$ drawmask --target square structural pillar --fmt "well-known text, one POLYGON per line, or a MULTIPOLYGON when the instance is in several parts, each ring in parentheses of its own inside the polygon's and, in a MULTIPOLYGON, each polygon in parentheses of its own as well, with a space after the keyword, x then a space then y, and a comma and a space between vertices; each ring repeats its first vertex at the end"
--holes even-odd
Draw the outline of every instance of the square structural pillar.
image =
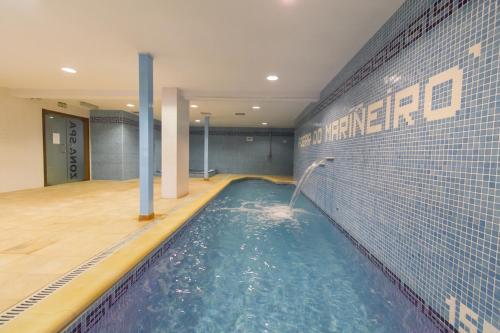
POLYGON ((204 123, 204 180, 209 180, 209 169, 208 162, 209 156, 208 158, 209 138, 209 116, 205 116, 204 123))
POLYGON ((177 88, 162 88, 162 110, 161 115, 162 125, 162 166, 161 189, 162 197, 167 198, 178 198, 188 194, 189 188, 189 103, 182 96, 181 91, 177 88))
POLYGON ((154 182, 153 184, 154 161, 154 143, 153 139, 154 129, 153 106, 153 57, 149 54, 140 52, 139 57, 139 166, 140 188, 140 211, 139 220, 149 220, 154 217, 153 204, 154 182))

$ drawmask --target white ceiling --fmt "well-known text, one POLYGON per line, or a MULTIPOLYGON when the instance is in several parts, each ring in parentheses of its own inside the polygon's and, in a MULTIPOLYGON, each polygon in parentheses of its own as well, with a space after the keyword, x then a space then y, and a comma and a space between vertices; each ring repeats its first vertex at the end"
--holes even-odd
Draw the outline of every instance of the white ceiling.
POLYGON ((0 56, 0 87, 10 88, 18 96, 90 102, 104 109, 126 109, 125 103, 137 103, 137 52, 151 52, 155 58, 155 115, 159 115, 159 93, 162 87, 180 87, 188 99, 201 106, 191 112, 191 121, 200 118, 199 112, 212 112, 211 124, 218 126, 258 126, 265 121, 273 127, 292 127, 294 120, 308 103, 317 99, 320 91, 391 15, 402 4, 402 0, 137 0, 1 0, 0 5, 0 38, 3 47, 0 56), (72 75, 59 71, 62 66, 75 67, 79 73, 72 75), (270 73, 276 73, 281 79, 276 82, 269 82, 264 78, 270 73), (246 117, 234 116, 234 112, 246 112, 246 117), (262 109, 255 111, 251 109, 251 105, 260 105, 262 109))

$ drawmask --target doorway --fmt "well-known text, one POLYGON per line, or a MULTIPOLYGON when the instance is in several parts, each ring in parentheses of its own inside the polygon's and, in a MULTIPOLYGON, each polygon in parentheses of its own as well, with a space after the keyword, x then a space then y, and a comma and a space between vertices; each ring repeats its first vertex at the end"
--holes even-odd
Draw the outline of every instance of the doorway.
POLYGON ((43 124, 44 169, 44 180, 45 186, 88 180, 90 179, 89 164, 89 124, 88 119, 80 117, 65 114, 44 109, 42 110, 43 124))

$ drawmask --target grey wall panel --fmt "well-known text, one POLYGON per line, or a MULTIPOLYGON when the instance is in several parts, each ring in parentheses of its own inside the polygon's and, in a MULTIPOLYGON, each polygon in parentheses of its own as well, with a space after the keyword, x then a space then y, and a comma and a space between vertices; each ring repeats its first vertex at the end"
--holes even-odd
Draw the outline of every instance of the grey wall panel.
MULTIPOLYGON (((293 175, 293 159, 294 129, 231 128, 211 128, 209 142, 209 167, 223 173, 242 173, 280 175, 293 175), (251 137, 253 141, 247 143, 247 137, 251 137)), ((122 111, 110 111, 96 110, 91 112, 92 172, 92 179, 128 179, 139 178, 139 143, 138 116, 122 111)), ((192 128, 190 136, 190 169, 203 170, 203 135, 199 128, 192 128)), ((161 175, 161 133, 160 122, 155 121, 154 141, 155 147, 155 175, 161 175)))
MULTIPOLYGON (((293 171, 293 144, 294 138, 291 130, 287 133, 277 130, 278 135, 269 136, 269 130, 263 133, 262 129, 241 129, 238 133, 238 129, 214 128, 209 136, 209 169, 216 169, 222 173, 244 173, 259 174, 282 175, 292 175, 293 171), (247 137, 252 137, 253 141, 247 142, 247 137), (270 148, 270 139, 272 143, 270 148)), ((191 131, 190 140, 190 169, 203 170, 203 136, 198 128, 191 131)))
POLYGON ((133 124, 123 123, 123 157, 124 179, 131 179, 139 177, 139 129, 137 124, 133 124))
POLYGON ((123 127, 119 120, 122 111, 107 111, 93 110, 90 114, 90 130, 92 174, 92 179, 101 180, 109 179, 116 180, 123 179, 123 153, 122 149, 123 141, 123 127))
POLYGON ((158 176, 161 175, 161 148, 162 150, 161 143, 161 126, 159 121, 155 126, 154 137, 154 156, 155 154, 154 163, 154 174, 158 176))
MULTIPOLYGON (((139 178, 139 139, 138 116, 124 111, 116 110, 92 110, 90 114, 92 170, 92 179, 108 180, 122 180, 139 178)), ((161 174, 161 141, 160 122, 155 119, 155 128, 154 132, 155 144, 155 175, 161 174)))

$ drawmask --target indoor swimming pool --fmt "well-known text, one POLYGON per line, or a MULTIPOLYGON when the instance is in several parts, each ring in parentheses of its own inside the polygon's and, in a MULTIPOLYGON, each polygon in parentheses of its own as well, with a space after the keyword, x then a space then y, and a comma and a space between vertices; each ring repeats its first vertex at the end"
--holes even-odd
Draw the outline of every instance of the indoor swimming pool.
POLYGON ((437 332, 432 323, 405 298, 389 279, 340 232, 325 215, 302 195, 292 213, 288 206, 294 187, 289 185, 278 185, 260 180, 246 180, 231 184, 199 213, 171 242, 166 253, 106 312, 90 330, 94 332, 344 332, 369 333, 437 332))

